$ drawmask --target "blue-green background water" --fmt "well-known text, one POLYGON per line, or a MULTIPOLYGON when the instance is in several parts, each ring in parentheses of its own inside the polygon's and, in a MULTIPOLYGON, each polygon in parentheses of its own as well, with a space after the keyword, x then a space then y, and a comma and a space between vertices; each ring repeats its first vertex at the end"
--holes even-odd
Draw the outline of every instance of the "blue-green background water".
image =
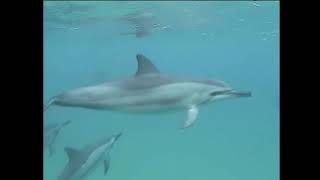
POLYGON ((86 85, 90 85, 127 77, 135 73, 137 66, 135 56, 139 52, 150 58, 162 72, 173 74, 182 74, 222 80, 236 88, 251 91, 253 96, 249 98, 231 99, 200 107, 198 119, 193 127, 184 131, 179 130, 186 116, 186 112, 181 112, 157 115, 133 115, 107 111, 98 111, 74 108, 53 107, 44 113, 45 123, 72 120, 72 124, 61 131, 57 140, 56 154, 49 159, 48 152, 44 152, 44 180, 55 180, 67 162, 67 157, 63 150, 65 146, 80 148, 99 139, 122 131, 124 134, 111 151, 111 167, 107 175, 103 177, 103 170, 101 166, 87 179, 94 180, 108 179, 113 180, 214 180, 279 180, 279 1, 263 2, 244 1, 224 2, 177 2, 146 2, 119 2, 44 2, 44 98, 46 103, 49 98, 64 91, 86 85), (145 38, 137 38, 133 36, 122 36, 118 33, 130 31, 130 26, 114 20, 123 15, 150 7, 162 24, 172 27, 172 31, 158 31, 145 38), (72 11, 65 10, 70 3, 75 5, 72 11))

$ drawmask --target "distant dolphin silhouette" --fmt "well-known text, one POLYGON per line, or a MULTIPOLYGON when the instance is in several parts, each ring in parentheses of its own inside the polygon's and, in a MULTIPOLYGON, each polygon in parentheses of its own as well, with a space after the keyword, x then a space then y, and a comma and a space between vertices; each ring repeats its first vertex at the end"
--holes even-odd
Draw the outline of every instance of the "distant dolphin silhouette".
POLYGON ((56 123, 52 123, 45 126, 44 131, 44 150, 48 149, 49 151, 49 156, 51 157, 55 152, 55 142, 58 135, 62 128, 67 125, 71 123, 71 121, 69 120, 60 124, 56 123))
POLYGON ((147 29, 142 27, 143 28, 139 28, 135 29, 135 32, 133 32, 119 33, 122 35, 134 35, 138 38, 140 38, 151 35, 151 31, 147 29))
POLYGON ((65 152, 67 153, 69 161, 58 178, 58 180, 80 180, 86 177, 96 169, 99 165, 103 164, 104 175, 106 175, 109 169, 110 165, 110 152, 114 144, 123 133, 118 134, 106 139, 103 139, 93 144, 87 146, 80 150, 73 148, 69 147, 65 147, 65 152))
POLYGON ((134 27, 134 32, 130 32, 120 33, 122 35, 134 35, 138 38, 149 36, 152 34, 152 29, 157 28, 155 27, 161 26, 157 19, 153 14, 153 13, 145 11, 139 11, 137 12, 131 13, 121 17, 119 20, 124 22, 128 23, 134 27))
POLYGON ((152 113, 169 111, 186 110, 188 111, 188 117, 185 121, 183 128, 189 127, 197 118, 199 105, 218 100, 236 97, 247 97, 251 96, 251 92, 245 91, 239 91, 235 90, 222 81, 214 80, 202 80, 185 77, 173 76, 160 73, 156 66, 147 58, 141 54, 137 55, 138 68, 135 75, 126 79, 117 81, 109 82, 92 86, 83 87, 65 92, 60 95, 51 98, 44 110, 48 109, 50 105, 54 105, 86 108, 100 110, 110 110, 130 112, 152 113))

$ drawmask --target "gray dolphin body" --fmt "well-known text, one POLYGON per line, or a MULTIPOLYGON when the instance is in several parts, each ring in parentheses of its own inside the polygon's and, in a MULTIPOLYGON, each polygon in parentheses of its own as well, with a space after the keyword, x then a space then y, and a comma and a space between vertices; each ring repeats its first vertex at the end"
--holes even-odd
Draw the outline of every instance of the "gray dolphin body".
POLYGON ((55 145, 56 139, 59 133, 63 127, 71 123, 71 121, 69 120, 62 123, 61 124, 53 123, 49 124, 44 127, 44 150, 48 149, 49 151, 49 156, 52 156, 55 152, 55 145))
POLYGON ((69 147, 65 147, 65 152, 67 153, 69 161, 58 178, 58 180, 80 180, 85 178, 93 172, 99 165, 103 164, 104 170, 104 175, 106 175, 109 169, 110 165, 110 152, 114 144, 121 135, 122 133, 118 134, 108 138, 103 139, 97 142, 98 143, 91 144, 79 150, 69 147))
POLYGON ((236 97, 247 97, 251 96, 251 92, 245 91, 239 91, 235 90, 222 81, 214 80, 202 80, 168 75, 160 73, 156 67, 151 61, 141 54, 137 55, 138 68, 135 75, 126 79, 117 81, 109 82, 93 86, 83 87, 65 92, 60 95, 51 98, 45 109, 46 110, 51 105, 78 107, 101 110, 110 110, 130 112, 143 112, 141 113, 184 110, 188 110, 188 117, 185 121, 183 128, 190 127, 197 118, 199 105, 218 100, 236 97))

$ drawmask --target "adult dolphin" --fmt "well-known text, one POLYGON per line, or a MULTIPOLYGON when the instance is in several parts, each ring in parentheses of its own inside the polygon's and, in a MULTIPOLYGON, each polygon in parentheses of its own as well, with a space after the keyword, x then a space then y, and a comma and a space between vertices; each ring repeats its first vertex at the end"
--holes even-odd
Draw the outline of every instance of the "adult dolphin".
POLYGON ((92 86, 81 87, 73 90, 67 91, 57 96, 52 97, 44 109, 46 110, 52 105, 75 107, 79 107, 100 110, 113 110, 117 111, 150 113, 158 112, 184 110, 188 111, 188 116, 184 123, 183 128, 191 126, 197 118, 199 105, 206 104, 218 100, 236 97, 247 97, 251 96, 251 92, 247 91, 239 91, 234 89, 222 81, 214 80, 192 79, 194 78, 174 76, 161 73, 158 69, 148 58, 141 54, 136 54, 138 68, 134 76, 121 80, 109 82, 92 86))

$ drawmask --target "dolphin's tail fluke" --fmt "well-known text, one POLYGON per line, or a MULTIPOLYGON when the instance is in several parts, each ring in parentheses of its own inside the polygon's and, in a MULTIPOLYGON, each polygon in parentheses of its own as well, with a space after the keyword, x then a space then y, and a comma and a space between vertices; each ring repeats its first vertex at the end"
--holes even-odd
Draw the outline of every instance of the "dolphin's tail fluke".
POLYGON ((49 102, 44 106, 44 112, 55 102, 56 98, 57 97, 54 97, 50 98, 49 102))

